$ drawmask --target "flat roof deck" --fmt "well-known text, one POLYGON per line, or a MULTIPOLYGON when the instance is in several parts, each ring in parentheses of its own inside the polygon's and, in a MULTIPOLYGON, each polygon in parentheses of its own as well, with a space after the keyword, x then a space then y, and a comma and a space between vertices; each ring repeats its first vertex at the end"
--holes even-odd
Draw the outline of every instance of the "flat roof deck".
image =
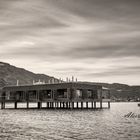
POLYGON ((36 90, 51 89, 56 89, 63 88, 61 89, 68 88, 77 88, 81 89, 79 88, 84 89, 102 89, 102 86, 98 85, 90 84, 79 82, 71 82, 67 83, 62 83, 46 84, 32 85, 28 85, 12 86, 6 86, 1 90, 5 91, 10 90, 10 91, 21 90, 26 90, 24 89, 29 90, 36 90))

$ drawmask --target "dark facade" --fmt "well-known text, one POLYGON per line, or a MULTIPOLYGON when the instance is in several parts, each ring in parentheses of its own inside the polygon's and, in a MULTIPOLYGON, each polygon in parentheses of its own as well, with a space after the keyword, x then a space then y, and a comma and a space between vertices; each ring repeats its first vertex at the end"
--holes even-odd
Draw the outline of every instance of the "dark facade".
MULTIPOLYGON (((1 97, 0 99, 1 103, 12 102, 16 103, 15 105, 15 109, 16 107, 18 102, 27 102, 27 107, 30 102, 37 102, 38 104, 38 108, 41 108, 41 103, 43 102, 45 102, 49 105, 45 106, 49 108, 61 108, 61 106, 65 107, 66 108, 71 108, 75 107, 72 105, 77 102, 77 106, 80 102, 81 104, 81 108, 83 102, 91 102, 92 104, 96 102, 109 102, 109 92, 107 92, 107 91, 103 93, 102 86, 98 85, 87 84, 78 82, 74 82, 70 83, 64 83, 50 84, 36 85, 16 86, 8 86, 3 88, 2 91, 1 97), (105 94, 104 96, 102 95, 105 94)), ((102 109, 102 104, 101 107, 102 109)))

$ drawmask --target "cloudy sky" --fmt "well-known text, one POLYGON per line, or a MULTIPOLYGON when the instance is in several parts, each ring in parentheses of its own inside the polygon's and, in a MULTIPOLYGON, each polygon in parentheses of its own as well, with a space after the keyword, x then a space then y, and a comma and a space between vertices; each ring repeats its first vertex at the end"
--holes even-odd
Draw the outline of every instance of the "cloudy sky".
POLYGON ((87 81, 106 82, 112 83, 117 82, 129 84, 131 85, 140 84, 140 0, 0 0, 0 61, 7 62, 13 65, 27 69, 36 73, 43 73, 57 77, 57 78, 62 77, 62 78, 74 76, 81 80, 87 81))

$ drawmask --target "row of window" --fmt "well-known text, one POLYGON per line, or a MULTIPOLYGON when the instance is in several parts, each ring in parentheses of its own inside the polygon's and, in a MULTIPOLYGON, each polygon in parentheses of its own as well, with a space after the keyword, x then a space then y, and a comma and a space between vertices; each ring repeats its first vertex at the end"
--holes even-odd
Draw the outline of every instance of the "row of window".
POLYGON ((29 97, 27 98, 33 99, 37 99, 39 94, 39 98, 42 99, 47 99, 54 98, 55 95, 58 98, 66 98, 72 96, 72 98, 92 98, 96 99, 100 97, 97 96, 99 96, 96 90, 86 90, 86 93, 84 90, 80 89, 78 89, 75 91, 68 93, 67 89, 57 89, 55 92, 54 90, 52 95, 52 90, 40 90, 38 95, 37 92, 35 90, 29 91, 28 90, 28 94, 25 94, 25 91, 8 92, 6 92, 6 96, 5 94, 6 99, 15 99, 15 98, 19 100, 26 99, 27 95, 29 97), (71 95, 68 95, 69 94, 71 95))

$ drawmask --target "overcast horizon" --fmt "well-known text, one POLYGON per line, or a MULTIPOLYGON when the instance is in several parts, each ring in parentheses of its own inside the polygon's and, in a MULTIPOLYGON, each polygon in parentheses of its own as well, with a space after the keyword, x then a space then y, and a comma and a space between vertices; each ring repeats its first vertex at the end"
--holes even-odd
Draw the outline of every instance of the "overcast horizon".
POLYGON ((66 77, 71 77, 72 75, 76 77, 81 81, 105 82, 112 83, 122 83, 132 85, 140 85, 140 17, 139 19, 140 11, 140 0, 65 0, 0 0, 0 61, 9 63, 18 67, 21 67, 36 73, 42 73, 66 80, 66 77))

